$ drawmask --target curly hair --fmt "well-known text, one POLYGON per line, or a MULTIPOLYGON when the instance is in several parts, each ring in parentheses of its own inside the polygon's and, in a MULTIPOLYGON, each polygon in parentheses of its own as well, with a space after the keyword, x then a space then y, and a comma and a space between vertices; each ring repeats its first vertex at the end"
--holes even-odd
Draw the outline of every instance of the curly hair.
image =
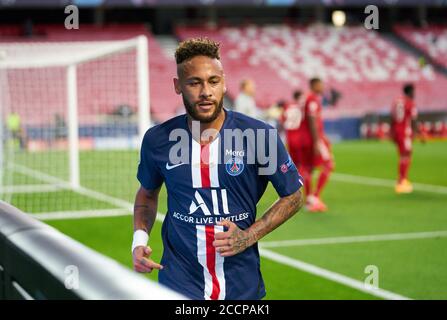
POLYGON ((181 42, 175 52, 176 63, 180 64, 185 61, 197 56, 206 56, 211 58, 220 60, 220 55, 219 51, 220 43, 214 41, 207 38, 193 38, 181 42))

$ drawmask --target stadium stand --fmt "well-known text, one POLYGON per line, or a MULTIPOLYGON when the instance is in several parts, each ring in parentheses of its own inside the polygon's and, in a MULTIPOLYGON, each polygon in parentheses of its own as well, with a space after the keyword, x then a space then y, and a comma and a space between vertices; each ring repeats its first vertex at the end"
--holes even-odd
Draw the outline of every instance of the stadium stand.
POLYGON ((433 25, 422 28, 417 28, 410 26, 402 25, 398 25, 393 28, 395 32, 414 46, 421 50, 432 59, 439 64, 447 68, 447 27, 438 25, 433 25))
POLYGON ((196 36, 207 36, 222 42, 222 58, 225 65, 229 91, 233 98, 238 89, 238 82, 245 77, 256 79, 257 91, 256 99, 259 106, 265 107, 281 99, 288 98, 293 89, 298 88, 307 89, 307 79, 314 76, 319 76, 325 79, 329 88, 334 88, 342 93, 337 109, 351 115, 364 113, 372 110, 389 109, 390 101, 400 90, 402 83, 408 81, 418 82, 417 104, 421 110, 438 110, 443 108, 447 95, 440 89, 447 86, 447 79, 428 66, 421 68, 416 58, 405 52, 375 32, 368 31, 362 27, 346 27, 342 29, 326 26, 316 26, 302 27, 283 25, 258 26, 250 25, 243 27, 227 27, 211 29, 184 26, 176 28, 176 32, 180 39, 196 36))
MULTIPOLYGON (((148 38, 150 73, 150 85, 151 111, 155 122, 164 121, 173 115, 181 103, 181 99, 175 95, 172 87, 166 84, 172 83, 172 77, 175 73, 174 59, 165 54, 154 37, 143 24, 113 25, 99 27, 92 25, 84 25, 77 31, 68 30, 58 25, 37 25, 34 29, 35 37, 23 37, 20 28, 16 26, 2 26, 0 30, 1 42, 27 42, 31 41, 40 42, 93 41, 121 40, 133 38, 139 35, 144 35, 148 38)), ((116 83, 117 88, 115 96, 101 96, 99 88, 104 87, 100 82, 96 81, 84 82, 83 88, 89 90, 78 90, 83 94, 79 98, 80 103, 79 108, 80 116, 89 114, 89 110, 101 108, 100 112, 112 114, 118 103, 122 102, 122 95, 127 95, 127 103, 134 107, 136 99, 135 90, 126 90, 129 86, 136 85, 123 82, 116 83)), ((87 67, 80 71, 79 76, 86 80, 91 79, 107 79, 103 76, 91 77, 93 70, 107 70, 109 77, 119 78, 120 73, 132 70, 127 64, 133 61, 124 55, 104 60, 98 63, 106 64, 108 68, 100 68, 96 66, 87 67)), ((60 83, 63 76, 62 72, 53 72, 52 78, 47 80, 55 84, 60 83)), ((48 108, 52 108, 58 99, 60 92, 55 94, 53 103, 48 100, 48 108)), ((18 112, 26 110, 28 104, 24 103, 16 106, 18 112)), ((26 97, 17 101, 27 101, 26 97)), ((31 98, 33 93, 29 93, 31 98)))
MULTIPOLYGON (((239 89, 239 81, 247 77, 256 79, 257 91, 256 98, 258 106, 265 108, 282 99, 287 98, 295 88, 307 89, 307 79, 314 76, 319 76, 326 80, 328 89, 334 89, 341 93, 341 97, 334 109, 336 116, 345 114, 362 116, 366 112, 389 109, 390 98, 395 96, 404 81, 417 81, 418 92, 416 102, 421 111, 431 111, 444 109, 443 101, 447 100, 444 91, 439 89, 447 86, 447 79, 428 65, 421 68, 417 58, 407 53, 375 32, 371 32, 361 27, 346 27, 342 29, 326 26, 313 26, 303 27, 288 25, 270 25, 262 26, 248 25, 243 27, 224 27, 213 29, 205 27, 177 27, 176 34, 180 40, 194 36, 207 36, 222 42, 222 58, 225 65, 228 89, 230 98, 235 98, 239 89)), ((23 37, 21 29, 16 26, 4 26, 0 28, 1 41, 62 41, 119 40, 131 38, 143 34, 149 38, 149 49, 151 112, 155 122, 161 122, 173 116, 181 105, 181 99, 174 94, 170 84, 175 73, 175 64, 172 56, 168 56, 157 40, 143 24, 101 26, 86 25, 74 32, 55 25, 36 25, 34 29, 35 37, 23 37)), ((442 64, 446 64, 445 29, 433 27, 422 31, 400 26, 395 30, 442 64)), ((103 108, 102 112, 111 113, 116 105, 116 98, 102 100, 94 85, 88 84, 90 90, 84 90, 85 98, 81 97, 80 114, 87 114, 92 103, 103 108), (94 102, 88 97, 96 97, 94 102)), ((110 68, 109 72, 118 74, 126 69, 125 61, 132 61, 122 56, 122 69, 110 68)), ((124 92, 127 84, 121 83, 117 94, 124 92)), ((127 99, 131 104, 136 98, 131 96, 127 99)), ((113 65, 120 65, 120 61, 114 61, 113 65)), ((89 79, 89 74, 79 75, 89 79)), ((61 81, 55 78, 55 82, 61 81)))

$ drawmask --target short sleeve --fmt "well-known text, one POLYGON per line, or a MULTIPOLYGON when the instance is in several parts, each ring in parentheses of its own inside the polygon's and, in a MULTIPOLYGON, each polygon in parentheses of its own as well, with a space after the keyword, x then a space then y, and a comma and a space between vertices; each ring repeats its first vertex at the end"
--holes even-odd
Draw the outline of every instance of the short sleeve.
POLYGON ((295 192, 300 189, 303 185, 303 180, 301 176, 298 171, 296 166, 292 160, 278 134, 276 134, 277 138, 277 162, 276 169, 273 174, 269 175, 268 179, 272 184, 280 197, 287 196, 295 192))
POLYGON ((152 190, 156 189, 161 186, 163 182, 163 178, 158 167, 157 166, 154 159, 153 159, 151 147, 148 139, 145 134, 142 145, 140 153, 140 161, 138 167, 137 178, 143 187, 148 190, 152 190))

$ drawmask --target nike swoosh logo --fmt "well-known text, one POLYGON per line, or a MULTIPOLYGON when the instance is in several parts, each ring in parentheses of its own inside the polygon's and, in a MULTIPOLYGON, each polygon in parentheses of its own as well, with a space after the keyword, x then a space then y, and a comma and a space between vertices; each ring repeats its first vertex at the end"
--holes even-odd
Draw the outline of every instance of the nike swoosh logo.
POLYGON ((184 165, 187 163, 182 163, 171 165, 168 164, 170 163, 166 163, 166 169, 169 170, 170 170, 182 165, 184 165))

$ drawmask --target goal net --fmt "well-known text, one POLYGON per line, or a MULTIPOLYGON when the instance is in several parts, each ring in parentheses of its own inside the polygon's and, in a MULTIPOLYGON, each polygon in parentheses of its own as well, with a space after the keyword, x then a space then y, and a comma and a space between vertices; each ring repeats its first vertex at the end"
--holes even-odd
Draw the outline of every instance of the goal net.
POLYGON ((44 42, 0 43, 0 199, 8 202, 26 212, 38 214, 42 217, 70 216, 117 214, 130 209, 137 186, 135 175, 138 162, 138 149, 143 135, 150 123, 149 102, 148 48, 146 37, 141 37, 120 41, 80 42, 44 42))

